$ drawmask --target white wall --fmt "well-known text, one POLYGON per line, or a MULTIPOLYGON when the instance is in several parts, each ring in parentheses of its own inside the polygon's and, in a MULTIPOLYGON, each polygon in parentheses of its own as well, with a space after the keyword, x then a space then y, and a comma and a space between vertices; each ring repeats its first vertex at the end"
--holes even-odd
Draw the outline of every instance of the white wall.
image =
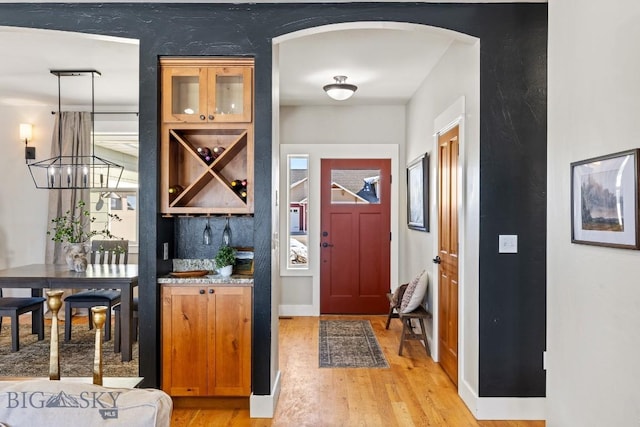
POLYGON ((640 252, 575 244, 570 243, 570 162, 639 147, 638 122, 640 115, 640 3, 636 0, 618 0, 607 2, 576 0, 549 1, 548 163, 547 298, 548 327, 547 354, 547 427, 640 426, 640 366, 638 362, 640 313, 640 252))
MULTIPOLYGON (((424 152, 428 152, 430 156, 430 232, 426 233, 410 230, 406 227, 406 209, 401 209, 401 228, 404 232, 400 251, 401 267, 401 281, 408 281, 425 268, 430 274, 430 282, 427 299, 430 307, 436 311, 433 301, 437 301, 437 269, 431 261, 436 256, 437 222, 437 193, 436 178, 437 154, 435 134, 452 121, 460 118, 460 111, 465 111, 460 128, 461 151, 460 158, 460 193, 463 197, 459 211, 460 234, 459 296, 461 306, 459 324, 459 334, 460 389, 469 388, 472 395, 477 395, 478 385, 478 298, 479 168, 479 43, 470 37, 468 41, 454 41, 411 100, 407 113, 407 138, 405 164, 424 152)), ((437 324, 427 326, 429 339, 437 338, 437 324)), ((401 206, 406 206, 406 189, 402 193, 401 206)), ((470 408, 476 406, 465 399, 470 408)))
MULTIPOLYGON (((286 154, 309 154, 310 181, 309 226, 309 270, 286 270, 287 253, 281 255, 281 296, 280 315, 319 315, 319 235, 320 219, 319 200, 320 188, 319 183, 321 158, 392 158, 392 174, 402 178, 392 180, 392 229, 393 235, 398 235, 398 212, 393 206, 398 206, 398 183, 403 180, 402 169, 398 170, 398 149, 405 141, 405 106, 324 106, 320 107, 280 107, 280 146, 281 159, 280 182, 286 183, 286 154)), ((286 217, 289 213, 286 202, 286 192, 282 192, 280 199, 280 235, 286 236, 286 217)), ((398 275, 397 256, 399 239, 393 239, 392 246, 391 282, 395 288, 398 275)), ((280 252, 288 250, 286 244, 282 243, 280 252)))
MULTIPOLYGON (((44 263, 45 242, 46 244, 48 190, 36 189, 24 159, 24 143, 19 140, 19 123, 33 123, 33 141, 28 145, 36 147, 36 161, 49 158, 54 119, 51 106, 0 106, 0 147, 2 147, 0 158, 0 168, 2 179, 0 187, 0 269, 34 263, 44 263)), ((27 289, 13 292, 5 291, 5 295, 19 295, 23 292, 30 293, 27 289)))
POLYGON ((405 107, 400 105, 392 106, 352 106, 333 105, 329 106, 289 106, 280 108, 280 144, 315 144, 319 143, 336 144, 374 144, 397 143, 404 141, 405 107))

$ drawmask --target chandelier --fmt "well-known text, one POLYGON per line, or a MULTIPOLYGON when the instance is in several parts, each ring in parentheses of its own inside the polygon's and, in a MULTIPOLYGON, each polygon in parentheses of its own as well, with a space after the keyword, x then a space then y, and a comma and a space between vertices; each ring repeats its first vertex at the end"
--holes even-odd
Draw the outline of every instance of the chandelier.
POLYGON ((50 70, 51 74, 57 76, 58 84, 58 133, 59 155, 48 159, 28 164, 29 170, 37 189, 84 189, 117 188, 124 168, 118 164, 95 155, 94 125, 95 121, 95 75, 100 76, 101 72, 91 69, 86 70, 50 70), (61 77, 77 77, 79 76, 91 76, 91 155, 62 155, 63 139, 61 121, 61 77))

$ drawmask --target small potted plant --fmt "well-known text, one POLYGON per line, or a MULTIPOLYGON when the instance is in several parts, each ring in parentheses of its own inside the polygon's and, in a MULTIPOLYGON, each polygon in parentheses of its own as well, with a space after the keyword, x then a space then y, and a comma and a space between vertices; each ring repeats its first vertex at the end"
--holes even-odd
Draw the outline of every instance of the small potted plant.
MULTIPOLYGON (((91 223, 95 222, 96 218, 92 216, 84 201, 80 200, 71 210, 67 210, 62 216, 51 219, 52 224, 51 229, 47 231, 47 234, 52 236, 52 240, 59 243, 62 243, 66 261, 70 269, 81 272, 86 270, 87 263, 86 256, 89 250, 88 244, 93 236, 103 236, 110 239, 115 239, 115 236, 109 231, 108 224, 101 230, 91 229, 91 223)), ((116 214, 107 214, 113 220, 119 221, 121 220, 116 214)))
POLYGON ((214 259, 215 263, 220 275, 225 276, 231 276, 233 267, 235 263, 236 259, 236 250, 232 247, 224 245, 220 247, 214 259))

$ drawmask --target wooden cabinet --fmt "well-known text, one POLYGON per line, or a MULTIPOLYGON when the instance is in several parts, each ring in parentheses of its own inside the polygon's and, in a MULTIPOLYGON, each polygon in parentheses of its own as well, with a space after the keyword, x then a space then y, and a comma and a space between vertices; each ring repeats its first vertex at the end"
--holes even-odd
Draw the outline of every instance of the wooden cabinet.
POLYGON ((243 58, 204 58, 162 58, 160 62, 162 69, 162 122, 194 123, 219 122, 252 122, 253 59, 243 58))
POLYGON ((172 396, 249 396, 251 392, 251 320, 252 288, 238 286, 163 285, 162 292, 162 389, 172 396))
POLYGON ((161 212, 167 214, 252 214, 254 205, 253 188, 254 159, 253 112, 253 59, 243 58, 162 58, 160 62, 162 77, 161 192, 161 212))

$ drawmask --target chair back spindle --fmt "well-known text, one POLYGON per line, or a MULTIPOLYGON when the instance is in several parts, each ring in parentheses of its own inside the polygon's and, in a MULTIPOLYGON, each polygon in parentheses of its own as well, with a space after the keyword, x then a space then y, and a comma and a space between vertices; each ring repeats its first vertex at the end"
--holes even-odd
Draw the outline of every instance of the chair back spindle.
MULTIPOLYGON (((120 290, 112 289, 91 289, 70 295, 65 298, 65 313, 66 319, 71 319, 71 312, 72 308, 85 308, 90 309, 96 306, 107 306, 105 325, 104 338, 105 342, 111 339, 111 310, 113 306, 121 302, 121 294, 120 290)), ((95 265, 105 265, 128 264, 128 240, 93 240, 91 244, 90 264, 95 265)), ((65 322, 65 342, 71 341, 71 322, 65 322)), ((92 317, 89 315, 88 320, 90 330, 93 326, 92 317)))
POLYGON ((128 264, 128 240, 93 240, 91 245, 90 264, 128 264))

